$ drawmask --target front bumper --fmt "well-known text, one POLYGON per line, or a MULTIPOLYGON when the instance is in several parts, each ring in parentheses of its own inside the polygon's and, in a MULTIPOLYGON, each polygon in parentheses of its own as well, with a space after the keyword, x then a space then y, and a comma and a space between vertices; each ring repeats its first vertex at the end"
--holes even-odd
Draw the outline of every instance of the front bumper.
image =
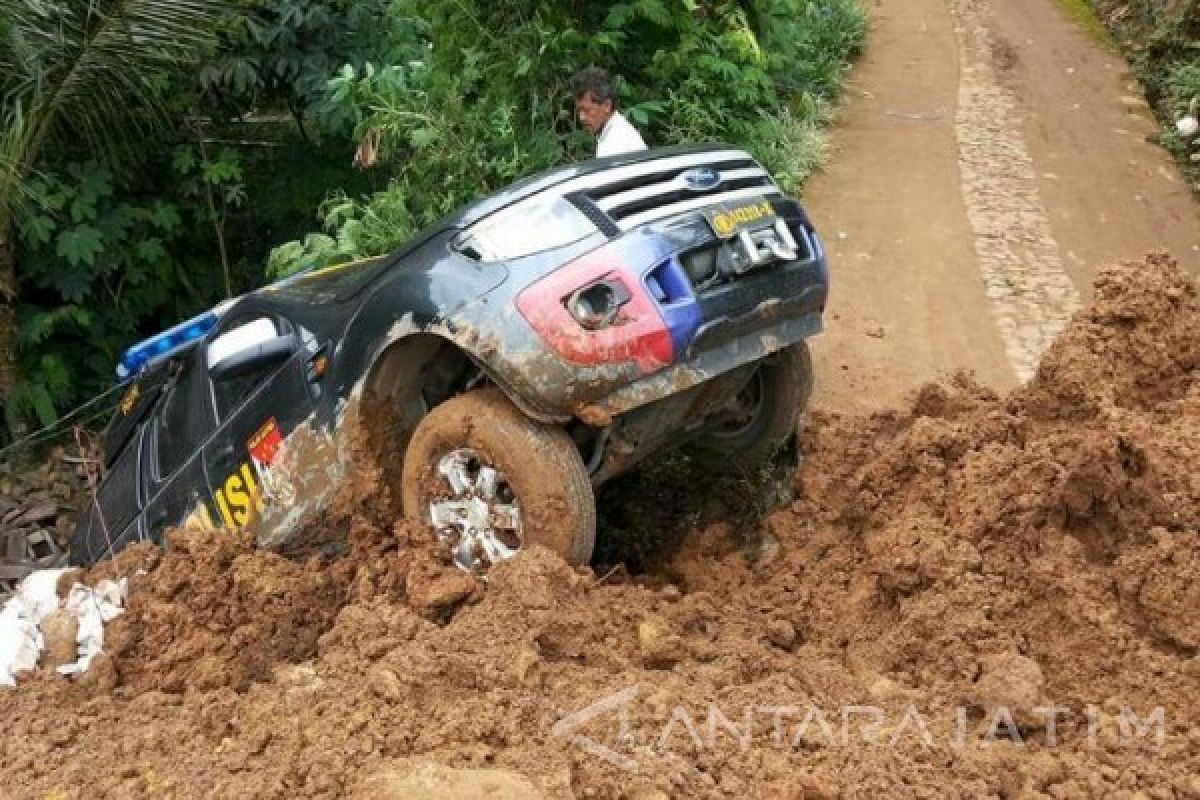
POLYGON ((676 353, 676 362, 648 375, 633 361, 586 366, 569 363, 548 347, 519 313, 505 314, 502 336, 491 346, 475 350, 487 372, 526 413, 543 420, 562 423, 576 417, 594 424, 692 387, 771 354, 820 332, 829 283, 825 256, 818 246, 813 259, 777 265, 698 297, 704 318, 683 353, 676 353))

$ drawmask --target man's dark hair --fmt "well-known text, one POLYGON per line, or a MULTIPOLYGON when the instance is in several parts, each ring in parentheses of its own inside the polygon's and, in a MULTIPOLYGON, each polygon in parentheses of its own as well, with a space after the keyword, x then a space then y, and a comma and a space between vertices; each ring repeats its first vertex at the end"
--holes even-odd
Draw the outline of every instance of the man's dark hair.
POLYGON ((605 69, 593 66, 581 70, 574 75, 571 80, 571 88, 574 97, 578 98, 589 93, 594 101, 600 103, 611 101, 615 109, 617 104, 617 98, 610 73, 605 69))

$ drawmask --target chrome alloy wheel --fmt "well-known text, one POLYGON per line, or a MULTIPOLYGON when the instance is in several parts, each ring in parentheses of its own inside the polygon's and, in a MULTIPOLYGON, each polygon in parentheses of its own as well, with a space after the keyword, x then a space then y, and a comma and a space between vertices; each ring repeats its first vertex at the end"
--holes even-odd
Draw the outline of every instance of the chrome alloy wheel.
POLYGON ((441 539, 452 547, 455 564, 467 572, 482 573, 490 566, 515 556, 523 542, 520 508, 513 490, 502 472, 483 461, 473 449, 465 448, 451 451, 441 458, 436 471, 444 483, 439 486, 429 504, 430 521, 441 539))

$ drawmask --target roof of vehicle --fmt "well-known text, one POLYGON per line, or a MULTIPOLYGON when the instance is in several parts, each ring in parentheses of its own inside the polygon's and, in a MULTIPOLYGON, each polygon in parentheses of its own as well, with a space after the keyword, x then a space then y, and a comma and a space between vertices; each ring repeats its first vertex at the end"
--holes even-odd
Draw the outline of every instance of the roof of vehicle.
MULTIPOLYGON (((401 257, 420 242, 409 241, 398 253, 336 264, 331 266, 307 270, 261 288, 255 294, 277 295, 304 298, 322 302, 336 302, 354 295, 390 266, 393 261, 401 257)), ((421 242, 429 237, 422 235, 421 242)))

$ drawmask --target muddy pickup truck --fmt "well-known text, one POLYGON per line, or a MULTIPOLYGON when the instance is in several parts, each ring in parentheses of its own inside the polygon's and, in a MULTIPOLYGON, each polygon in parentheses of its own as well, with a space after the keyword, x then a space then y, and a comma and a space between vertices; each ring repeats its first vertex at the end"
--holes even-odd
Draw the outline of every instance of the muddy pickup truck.
POLYGON ((460 210, 384 258, 312 270, 232 300, 124 352, 118 371, 129 387, 106 434, 105 477, 77 523, 70 549, 70 562, 86 566, 140 540, 160 541, 171 526, 250 531, 262 546, 280 546, 351 482, 364 480, 360 459, 372 458, 411 525, 429 526, 445 541, 461 569, 479 572, 533 544, 545 545, 575 565, 589 561, 597 532, 593 488, 660 450, 682 446, 716 470, 753 470, 792 436, 813 384, 806 338, 820 332, 829 279, 823 247, 803 209, 745 151, 721 146, 662 149, 590 161, 536 175, 460 210))

